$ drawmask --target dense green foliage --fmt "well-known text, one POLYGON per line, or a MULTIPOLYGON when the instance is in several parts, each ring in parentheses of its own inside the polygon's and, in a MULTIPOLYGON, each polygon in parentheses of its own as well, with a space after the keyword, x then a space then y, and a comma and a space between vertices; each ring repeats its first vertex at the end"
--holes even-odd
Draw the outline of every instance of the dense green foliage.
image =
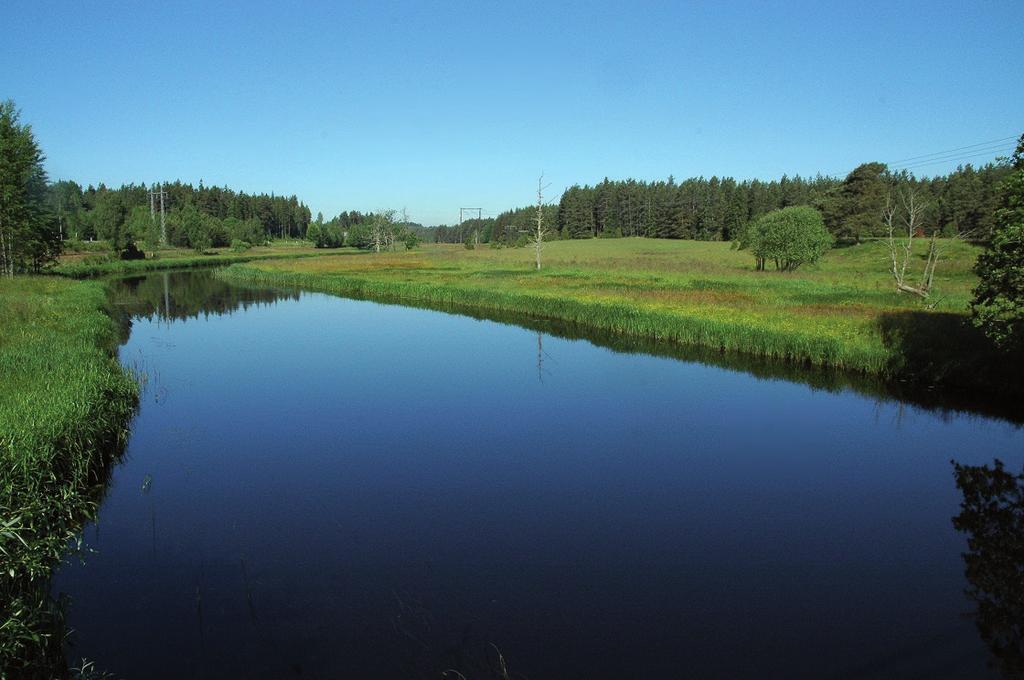
POLYGON ((807 206, 795 206, 768 213, 757 220, 746 231, 745 240, 755 257, 758 270, 763 270, 768 259, 774 261, 776 270, 793 271, 803 264, 816 262, 832 245, 834 236, 826 229, 820 213, 814 208, 807 206))
POLYGON ((83 521, 93 513, 108 462, 120 452, 137 398, 137 386, 112 355, 119 333, 105 310, 108 301, 102 283, 76 282, 58 278, 19 277, 0 281, 0 376, 4 377, 0 394, 0 574, 0 667, 12 672, 60 650, 62 639, 54 640, 50 631, 52 614, 41 585, 69 543, 78 535, 83 521))
POLYGON ((252 195, 219 187, 194 186, 178 181, 159 185, 131 184, 115 189, 104 186, 83 188, 75 182, 65 180, 54 183, 49 190, 49 202, 58 217, 61 231, 66 238, 75 240, 104 239, 117 249, 128 241, 144 241, 152 248, 161 240, 159 198, 151 204, 150 191, 162 187, 166 194, 164 205, 166 215, 168 244, 197 250, 228 245, 234 238, 259 245, 274 237, 303 237, 310 221, 310 210, 294 196, 284 197, 264 194, 252 195))
POLYGON ((37 272, 60 253, 59 225, 47 206, 47 177, 43 167, 44 158, 29 125, 20 123, 20 116, 12 100, 0 102, 0 275, 12 275, 16 272, 27 271, 37 272))
POLYGON ((978 259, 976 271, 980 279, 972 306, 975 323, 1000 346, 1010 351, 1024 352, 1024 135, 1022 135, 1012 160, 1014 170, 1004 181, 1000 188, 1001 206, 995 213, 995 230, 989 247, 978 259))
POLYGON ((306 234, 306 240, 310 241, 317 248, 337 248, 342 247, 345 243, 345 234, 338 219, 325 223, 322 214, 318 214, 317 219, 309 224, 306 234))
MULTIPOLYGON (((893 290, 884 264, 888 256, 884 243, 876 241, 833 251, 816 266, 807 266, 787 276, 763 276, 754 271, 747 254, 720 243, 633 239, 552 242, 545 250, 545 270, 532 269, 532 254, 528 250, 434 246, 409 253, 271 262, 232 267, 220 274, 232 281, 303 287, 346 295, 559 320, 620 335, 665 341, 676 345, 734 351, 762 357, 837 368, 908 381, 1006 393, 1020 389, 1006 363, 993 360, 984 336, 965 322, 970 292, 976 281, 971 269, 979 248, 959 241, 946 242, 944 267, 936 274, 945 296, 930 311, 925 309, 893 290)), ((915 254, 920 255, 927 244, 919 243, 915 254)))

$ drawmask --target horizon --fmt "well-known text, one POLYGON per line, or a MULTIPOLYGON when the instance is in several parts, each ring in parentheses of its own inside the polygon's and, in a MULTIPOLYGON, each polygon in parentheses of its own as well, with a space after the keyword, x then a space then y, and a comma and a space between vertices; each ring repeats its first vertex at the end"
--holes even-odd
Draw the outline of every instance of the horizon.
POLYGON ((316 214, 407 207, 411 220, 428 226, 456 223, 459 207, 480 206, 487 217, 532 202, 537 177, 543 170, 553 200, 567 187, 615 179, 657 180, 710 176, 771 180, 786 175, 842 177, 859 164, 876 160, 921 176, 943 175, 961 164, 981 165, 1009 152, 1021 131, 1024 75, 1009 66, 1020 56, 1014 32, 1024 17, 1024 7, 1014 3, 938 9, 925 4, 824 9, 806 4, 778 8, 651 5, 644 8, 537 6, 426 9, 401 3, 338 10, 323 3, 294 14, 269 5, 239 11, 229 7, 84 8, 16 3, 8 9, 10 37, 0 47, 5 68, 0 98, 12 98, 37 135, 51 180, 69 179, 86 186, 178 180, 254 193, 294 194, 316 214))

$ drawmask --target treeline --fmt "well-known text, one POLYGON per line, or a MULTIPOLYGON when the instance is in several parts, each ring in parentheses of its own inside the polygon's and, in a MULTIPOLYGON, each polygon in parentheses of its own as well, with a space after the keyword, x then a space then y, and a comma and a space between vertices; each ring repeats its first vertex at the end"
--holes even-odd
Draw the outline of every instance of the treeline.
MULTIPOLYGON (((557 205, 546 206, 544 218, 553 238, 640 237, 709 240, 735 240, 753 221, 774 210, 805 204, 820 210, 828 230, 838 239, 856 240, 885 234, 882 213, 887 197, 911 188, 927 207, 921 227, 929 233, 938 229, 943 235, 968 235, 975 240, 987 240, 992 233, 994 212, 998 202, 998 186, 1010 170, 1006 164, 965 165, 946 175, 919 179, 906 172, 893 173, 882 163, 865 163, 844 178, 787 176, 771 181, 752 180, 740 181, 727 177, 691 178, 678 183, 672 176, 665 181, 605 180, 594 186, 573 185, 563 193, 557 205)), ((465 220, 461 225, 443 225, 424 231, 425 240, 454 244, 475 239, 513 244, 536 220, 535 206, 507 211, 495 218, 465 220)))
POLYGON ((49 185, 49 203, 62 238, 77 240, 106 239, 117 248, 140 240, 155 246, 164 236, 161 232, 159 195, 151 202, 150 191, 163 189, 167 228, 166 239, 170 245, 197 248, 228 245, 234 240, 257 244, 272 238, 304 237, 310 222, 310 209, 293 195, 288 197, 269 194, 249 194, 222 187, 195 186, 177 181, 161 185, 131 184, 111 189, 102 184, 83 188, 77 182, 64 180, 49 185))
MULTIPOLYGON (((441 225, 434 227, 421 228, 420 235, 426 241, 440 243, 467 243, 477 241, 484 243, 500 243, 504 245, 525 244, 528 239, 527 232, 535 228, 537 216, 536 205, 512 209, 501 213, 496 217, 464 220, 461 225, 441 225)), ((549 233, 548 240, 556 240, 563 237, 557 226, 559 205, 546 205, 543 209, 543 222, 549 233)))
POLYGON ((407 250, 417 247, 422 240, 420 233, 425 229, 422 225, 408 221, 403 211, 401 218, 396 210, 386 209, 373 213, 361 213, 357 211, 344 212, 328 221, 324 221, 322 213, 318 213, 316 220, 309 224, 305 238, 318 248, 338 248, 344 246, 379 252, 386 251, 394 251, 397 243, 402 243, 407 250))
POLYGON ((856 239, 882 235, 885 229, 881 216, 888 196, 910 189, 928 206, 922 226, 927 233, 939 229, 944 235, 967 234, 985 241, 992 232, 994 211, 998 201, 998 185, 1009 172, 1007 165, 989 164, 977 169, 968 164, 945 176, 918 179, 908 173, 891 173, 883 163, 866 163, 853 170, 844 180, 820 176, 810 179, 794 176, 768 182, 757 180, 739 182, 731 178, 692 178, 676 184, 672 177, 662 182, 604 181, 594 186, 572 186, 562 195, 559 205, 557 226, 563 237, 628 236, 709 240, 734 240, 749 224, 768 212, 796 205, 811 205, 821 212, 828 230, 837 238, 856 239))

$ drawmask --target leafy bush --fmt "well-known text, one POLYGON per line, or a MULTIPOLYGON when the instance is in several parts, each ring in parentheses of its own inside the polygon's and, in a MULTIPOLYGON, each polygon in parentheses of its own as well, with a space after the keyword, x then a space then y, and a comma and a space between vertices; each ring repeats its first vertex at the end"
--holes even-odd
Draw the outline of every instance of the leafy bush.
POLYGON ((238 239, 233 239, 230 245, 232 252, 243 252, 248 250, 252 248, 252 244, 246 241, 238 239))
POLYGON ((314 244, 315 247, 320 247, 316 244, 320 243, 322 227, 323 227, 322 223, 312 222, 308 225, 305 237, 307 240, 314 244))
POLYGON ((338 248, 344 246, 344 234, 340 226, 333 224, 326 224, 321 230, 321 244, 317 247, 328 248, 338 248))
POLYGON ((817 261, 833 244, 833 236, 825 227, 821 214, 811 206, 794 206, 768 213, 760 218, 747 229, 744 237, 755 256, 758 270, 764 270, 766 260, 774 260, 776 269, 782 271, 793 271, 803 264, 817 261))
POLYGON ((368 224, 364 222, 358 224, 352 225, 349 229, 347 241, 347 245, 361 249, 369 249, 373 247, 372 233, 368 224))
POLYGON ((120 260, 140 260, 145 259, 145 253, 138 249, 135 243, 130 241, 120 253, 120 260))
POLYGON ((315 222, 310 224, 307 230, 306 238, 313 243, 314 247, 319 248, 336 248, 344 246, 344 234, 339 226, 335 224, 319 224, 315 222))

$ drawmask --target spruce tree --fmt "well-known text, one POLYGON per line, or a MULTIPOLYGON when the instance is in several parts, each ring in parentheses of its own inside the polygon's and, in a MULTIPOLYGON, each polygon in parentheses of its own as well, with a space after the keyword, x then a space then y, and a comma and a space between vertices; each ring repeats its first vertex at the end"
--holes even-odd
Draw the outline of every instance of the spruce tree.
POLYGON ((18 271, 38 271, 60 253, 58 223, 48 204, 47 178, 43 165, 44 157, 36 142, 30 125, 19 123, 20 114, 12 100, 0 101, 0 275, 12 276, 18 271))

